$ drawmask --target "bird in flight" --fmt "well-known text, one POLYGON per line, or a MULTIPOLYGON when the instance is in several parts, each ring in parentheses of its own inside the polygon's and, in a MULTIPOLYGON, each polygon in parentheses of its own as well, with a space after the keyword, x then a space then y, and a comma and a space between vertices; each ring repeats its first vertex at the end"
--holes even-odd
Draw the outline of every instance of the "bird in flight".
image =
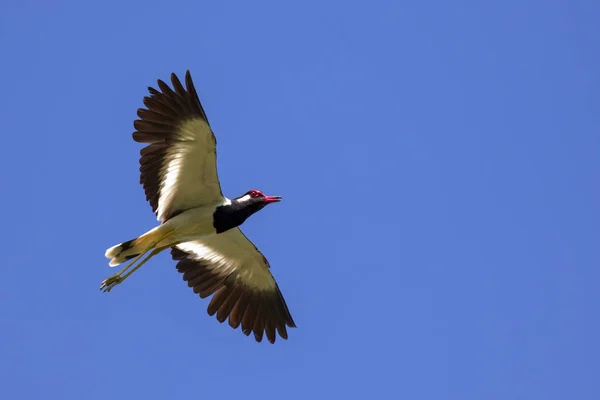
POLYGON ((191 288, 203 299, 212 295, 207 312, 221 323, 228 319, 229 325, 236 330, 241 325, 242 332, 247 336, 253 333, 256 341, 261 342, 265 333, 269 342, 275 343, 277 332, 281 338, 288 339, 287 328, 296 326, 278 286, 270 271, 269 262, 239 228, 246 219, 269 204, 281 201, 280 196, 267 196, 258 190, 251 190, 237 198, 229 199, 222 194, 216 166, 216 140, 198 96, 189 71, 185 74, 185 89, 175 73, 171 74, 172 89, 162 80, 157 81, 159 90, 149 87, 150 96, 143 98, 145 107, 137 110, 138 119, 134 121, 133 141, 147 144, 140 152, 140 182, 160 225, 136 238, 111 247, 105 253, 111 267, 128 262, 122 270, 103 281, 99 289, 108 292, 122 282, 154 256, 166 249, 171 249, 172 258, 177 261, 177 269, 191 288))

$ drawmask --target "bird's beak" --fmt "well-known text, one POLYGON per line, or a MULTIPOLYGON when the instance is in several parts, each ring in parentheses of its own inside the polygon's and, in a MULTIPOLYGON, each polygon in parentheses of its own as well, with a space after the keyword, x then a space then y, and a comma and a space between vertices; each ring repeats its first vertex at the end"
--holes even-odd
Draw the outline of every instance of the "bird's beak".
POLYGON ((276 202, 280 202, 282 199, 282 197, 280 196, 265 196, 264 199, 264 201, 268 204, 276 202))

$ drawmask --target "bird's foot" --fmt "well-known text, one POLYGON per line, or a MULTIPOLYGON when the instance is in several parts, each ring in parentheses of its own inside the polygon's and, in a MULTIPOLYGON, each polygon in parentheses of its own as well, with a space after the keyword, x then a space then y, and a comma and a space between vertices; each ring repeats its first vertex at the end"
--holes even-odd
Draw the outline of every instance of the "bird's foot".
POLYGON ((123 278, 118 274, 111 276, 103 281, 99 289, 104 291, 102 292, 108 292, 123 281, 123 278))

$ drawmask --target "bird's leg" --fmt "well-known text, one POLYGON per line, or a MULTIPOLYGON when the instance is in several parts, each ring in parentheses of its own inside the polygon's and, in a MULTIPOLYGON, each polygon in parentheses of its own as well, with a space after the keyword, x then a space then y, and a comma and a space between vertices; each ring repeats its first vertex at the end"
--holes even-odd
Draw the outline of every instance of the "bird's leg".
POLYGON ((142 257, 150 251, 155 244, 155 243, 159 243, 173 233, 175 231, 170 231, 160 239, 147 248, 137 256, 120 271, 104 280, 101 285, 100 290, 103 290, 105 292, 109 292, 112 288, 121 283, 136 270, 144 264, 151 258, 155 255, 167 248, 172 246, 164 246, 158 249, 155 249, 145 258, 136 266, 132 268, 135 263, 139 261, 142 257), (122 275, 126 272, 127 272, 123 277, 122 275), (128 271, 131 267, 132 269, 128 271))
POLYGON ((152 248, 148 248, 142 252, 127 264, 123 269, 116 273, 105 279, 101 284, 100 290, 103 290, 104 292, 108 292, 115 286, 121 283, 123 279, 122 275, 129 269, 145 255, 152 248))
POLYGON ((158 248, 153 250, 146 258, 120 278, 121 282, 131 275, 132 274, 144 264, 148 261, 154 256, 158 254, 164 250, 170 247, 171 246, 165 246, 167 247, 158 248))
POLYGON ((119 275, 113 282, 106 282, 109 280, 105 280, 101 289, 104 287, 104 292, 108 292, 115 286, 121 283, 128 277, 154 256, 158 254, 171 246, 167 246, 155 249, 145 258, 136 266, 134 267, 124 275, 122 276, 119 275))
POLYGON ((138 261, 150 250, 151 250, 151 247, 146 249, 134 258, 122 269, 105 280, 105 282, 112 279, 113 280, 120 276, 124 273, 138 261))
POLYGON ((106 279, 102 284, 100 289, 105 292, 109 292, 112 288, 121 283, 130 275, 144 264, 155 255, 159 253, 158 249, 154 249, 153 251, 136 266, 134 267, 128 272, 124 275, 121 274, 126 271, 127 268, 112 276, 106 279))

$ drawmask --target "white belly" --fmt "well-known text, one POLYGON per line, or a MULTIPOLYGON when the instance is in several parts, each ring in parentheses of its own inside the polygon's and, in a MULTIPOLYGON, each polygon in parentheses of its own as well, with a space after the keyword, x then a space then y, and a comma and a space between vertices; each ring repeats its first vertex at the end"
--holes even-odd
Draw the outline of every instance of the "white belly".
POLYGON ((213 225, 213 221, 214 207, 208 207, 204 208, 196 208, 188 210, 170 219, 155 229, 161 231, 160 235, 173 231, 173 233, 169 235, 163 240, 158 243, 157 247, 170 247, 176 244, 199 239, 208 236, 216 235, 216 231, 213 225))

